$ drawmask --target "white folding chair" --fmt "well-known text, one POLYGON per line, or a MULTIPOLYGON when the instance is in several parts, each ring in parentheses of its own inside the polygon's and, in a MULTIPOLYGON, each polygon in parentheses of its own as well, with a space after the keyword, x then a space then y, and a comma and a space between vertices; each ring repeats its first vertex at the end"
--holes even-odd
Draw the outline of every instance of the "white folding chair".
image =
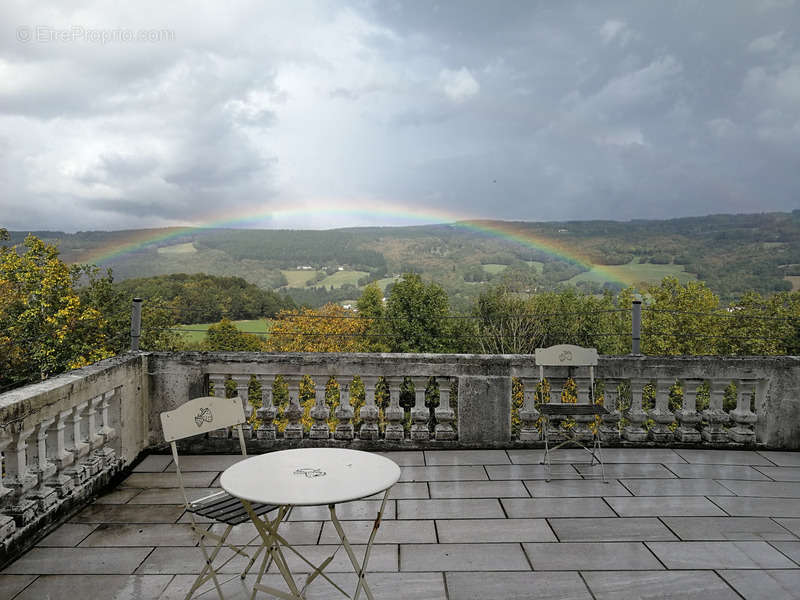
MULTIPOLYGON (((221 568, 238 555, 243 555, 251 559, 241 575, 243 579, 252 566, 263 547, 259 546, 252 558, 246 550, 247 546, 239 546, 228 543, 227 538, 234 526, 250 521, 250 516, 238 498, 221 491, 190 502, 184 486, 176 441, 222 428, 232 427, 237 429, 242 456, 246 456, 246 448, 241 425, 246 420, 241 399, 209 396, 193 399, 177 408, 160 414, 164 438, 170 444, 175 464, 178 483, 184 498, 186 509, 191 522, 191 528, 198 537, 205 564, 186 596, 187 600, 207 581, 212 579, 221 600, 225 600, 218 577, 221 568), (221 534, 214 533, 195 520, 195 515, 227 525, 221 534), (214 561, 221 550, 226 547, 234 552, 227 560, 215 566, 214 561), (206 547, 206 539, 216 542, 213 547, 206 547)), ((251 504, 255 513, 261 515, 279 508, 275 505, 251 504)), ((251 542, 261 536, 257 533, 251 542)))
MULTIPOLYGON (((564 344, 535 349, 536 364, 539 368, 539 382, 543 382, 545 378, 544 367, 566 367, 566 377, 548 378, 550 386, 550 399, 546 403, 543 399, 539 409, 543 419, 545 450, 541 463, 546 465, 547 481, 551 481, 553 473, 552 464, 580 464, 592 467, 596 464, 600 466, 600 478, 607 483, 604 467, 598 427, 588 425, 598 416, 607 412, 604 406, 595 403, 594 390, 594 368, 598 362, 597 349, 564 344), (578 368, 587 368, 589 378, 583 377, 584 387, 578 386, 578 403, 564 403, 561 399, 563 386, 569 378, 573 378, 578 368), (590 457, 589 462, 585 463, 568 460, 553 460, 552 454, 567 445, 574 445, 584 450, 590 457), (562 429, 559 422, 566 418, 576 418, 576 429, 562 429), (556 440, 551 440, 551 436, 555 436, 556 440)), ((554 474, 574 474, 574 471, 558 471, 554 474)), ((591 473, 584 473, 584 477, 591 477, 591 473)))

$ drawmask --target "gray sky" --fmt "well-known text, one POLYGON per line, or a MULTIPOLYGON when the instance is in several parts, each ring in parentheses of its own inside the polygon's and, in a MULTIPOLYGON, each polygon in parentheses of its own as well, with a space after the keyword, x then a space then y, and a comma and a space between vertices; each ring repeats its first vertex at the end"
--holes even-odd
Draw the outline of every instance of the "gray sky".
POLYGON ((327 2, 84 2, 3 0, 0 6, 0 225, 12 229, 114 229, 183 224, 226 223, 251 227, 319 227, 404 224, 474 218, 529 220, 663 218, 714 213, 792 210, 800 204, 800 4, 791 0, 573 1, 327 2))

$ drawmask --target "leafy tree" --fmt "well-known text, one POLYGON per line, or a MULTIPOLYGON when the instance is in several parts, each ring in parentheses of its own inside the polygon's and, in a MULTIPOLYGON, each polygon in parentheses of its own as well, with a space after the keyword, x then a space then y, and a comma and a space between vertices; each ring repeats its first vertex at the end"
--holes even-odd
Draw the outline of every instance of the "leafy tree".
POLYGON ((203 345, 203 349, 213 351, 260 351, 264 349, 264 343, 260 340, 258 336, 240 331, 229 319, 222 319, 220 322, 209 327, 203 345))
POLYGON ((288 352, 358 352, 369 351, 369 339, 366 335, 370 323, 368 319, 361 318, 352 311, 335 304, 328 304, 319 309, 305 309, 281 311, 274 320, 266 346, 268 350, 288 352))
POLYGON ((366 320, 368 337, 366 350, 370 352, 388 352, 390 347, 386 340, 387 332, 384 321, 385 313, 383 302, 383 294, 377 283, 373 282, 365 287, 357 303, 358 314, 366 320))

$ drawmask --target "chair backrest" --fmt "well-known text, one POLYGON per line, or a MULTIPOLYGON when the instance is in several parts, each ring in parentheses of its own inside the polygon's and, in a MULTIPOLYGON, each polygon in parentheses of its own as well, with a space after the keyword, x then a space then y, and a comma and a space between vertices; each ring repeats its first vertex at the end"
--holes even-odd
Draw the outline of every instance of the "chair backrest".
POLYGON ((535 360, 538 367, 539 365, 539 376, 540 380, 544 380, 544 367, 549 366, 572 367, 587 367, 589 371, 589 396, 593 403, 594 397, 594 368, 598 363, 598 356, 596 348, 587 348, 574 345, 564 344, 551 346, 547 348, 537 348, 535 351, 535 360))
POLYGON ((172 411, 161 412, 160 416, 165 441, 170 442, 205 433, 221 428, 239 425, 246 421, 241 399, 237 397, 229 398, 207 396, 192 399, 172 411))

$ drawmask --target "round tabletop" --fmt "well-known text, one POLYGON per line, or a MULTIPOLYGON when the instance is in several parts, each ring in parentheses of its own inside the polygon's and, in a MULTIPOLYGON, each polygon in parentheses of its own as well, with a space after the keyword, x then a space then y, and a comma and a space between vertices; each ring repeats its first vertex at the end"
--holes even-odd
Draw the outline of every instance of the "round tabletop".
POLYGON ((395 462, 382 456, 368 452, 337 448, 301 448, 274 452, 253 456, 237 463, 225 470, 220 479, 220 487, 233 496, 253 502, 281 505, 313 505, 334 504, 363 498, 385 490, 397 482, 400 476, 400 468, 395 462))

